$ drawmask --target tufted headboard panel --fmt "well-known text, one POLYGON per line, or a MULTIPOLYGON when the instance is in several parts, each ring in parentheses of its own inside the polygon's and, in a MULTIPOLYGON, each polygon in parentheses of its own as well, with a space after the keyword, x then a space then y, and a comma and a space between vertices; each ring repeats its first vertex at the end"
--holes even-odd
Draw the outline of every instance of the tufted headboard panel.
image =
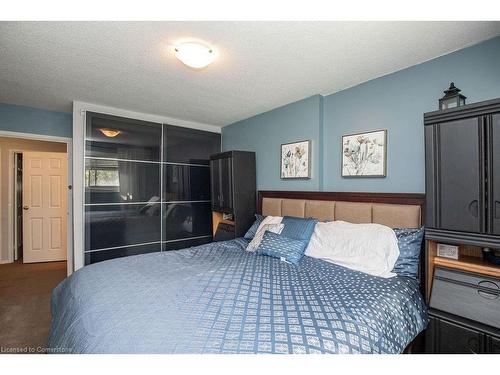
POLYGON ((422 225, 424 194, 352 193, 311 192, 259 191, 259 205, 260 211, 263 215, 282 216, 313 217, 321 221, 332 220, 339 220, 357 223, 377 223, 393 227, 400 227, 415 228, 422 225))

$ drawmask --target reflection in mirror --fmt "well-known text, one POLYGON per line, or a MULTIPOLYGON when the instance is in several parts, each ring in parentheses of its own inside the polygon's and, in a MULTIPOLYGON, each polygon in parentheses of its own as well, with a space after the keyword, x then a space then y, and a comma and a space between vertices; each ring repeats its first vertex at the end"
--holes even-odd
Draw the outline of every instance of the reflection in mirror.
POLYGON ((85 227, 85 250, 93 250, 105 248, 123 246, 160 241, 160 216, 161 206, 159 203, 152 202, 144 204, 88 206, 85 209, 86 220, 85 227))
POLYGON ((164 190, 164 201, 181 201, 210 200, 210 168, 197 166, 173 165, 164 165, 164 172, 163 176, 164 180, 163 186, 164 190))
POLYGON ((210 155, 217 153, 221 151, 221 135, 218 133, 214 133, 192 129, 169 125, 164 125, 164 161, 173 162, 189 163, 207 165, 209 164, 210 155))
POLYGON ((210 202, 198 202, 196 203, 168 203, 164 205, 163 214, 164 218, 163 223, 164 228, 163 232, 164 236, 164 240, 173 240, 192 237, 210 235, 212 234, 212 223, 211 206, 210 202))
POLYGON ((143 121, 95 113, 87 112, 86 129, 86 156, 124 159, 131 160, 160 161, 160 153, 162 134, 162 125, 143 121))
POLYGON ((159 164, 149 163, 143 163, 102 159, 91 159, 87 158, 85 163, 86 167, 85 174, 85 185, 86 203, 120 203, 143 202, 154 200, 159 200, 160 192, 160 168, 159 164))
POLYGON ((95 263, 106 260, 127 256, 142 254, 154 252, 159 252, 161 249, 161 243, 155 243, 157 244, 140 245, 100 251, 86 252, 85 255, 85 265, 95 263))

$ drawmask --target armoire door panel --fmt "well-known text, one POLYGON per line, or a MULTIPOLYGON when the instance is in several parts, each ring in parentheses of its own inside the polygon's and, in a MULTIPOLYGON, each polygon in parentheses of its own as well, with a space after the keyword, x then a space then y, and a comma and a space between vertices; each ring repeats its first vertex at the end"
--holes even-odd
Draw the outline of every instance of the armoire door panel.
POLYGON ((439 320, 436 334, 438 335, 437 346, 437 352, 441 354, 479 354, 483 352, 484 340, 484 335, 476 330, 443 320, 439 320))
POLYGON ((492 336, 488 336, 488 344, 487 353, 492 354, 500 354, 500 338, 496 338, 492 336))
POLYGON ((438 161, 439 177, 438 187, 440 228, 450 230, 469 232, 481 232, 482 215, 484 211, 483 204, 482 174, 481 169, 482 159, 481 154, 482 148, 480 143, 482 139, 480 122, 478 118, 472 118, 440 124, 438 128, 438 141, 439 157, 438 161))
POLYGON ((436 147, 436 126, 425 126, 425 145, 426 149, 425 156, 425 168, 426 178, 425 182, 426 196, 425 225, 428 228, 437 228, 436 195, 437 182, 436 179, 438 175, 436 169, 436 156, 435 151, 436 147))
POLYGON ((500 235, 500 114, 494 114, 491 118, 491 125, 489 130, 488 149, 488 153, 490 161, 490 165, 489 169, 490 175, 488 181, 489 189, 491 196, 489 202, 489 214, 490 232, 491 234, 500 235))
POLYGON ((221 189, 220 176, 220 159, 215 159, 210 161, 210 165, 211 187, 211 196, 212 208, 215 210, 219 210, 221 203, 220 198, 221 194, 220 187, 221 189))
POLYGON ((221 204, 220 205, 221 210, 232 214, 233 204, 233 194, 232 171, 232 161, 234 160, 230 157, 220 159, 220 185, 221 183, 220 192, 221 195, 220 200, 221 204))

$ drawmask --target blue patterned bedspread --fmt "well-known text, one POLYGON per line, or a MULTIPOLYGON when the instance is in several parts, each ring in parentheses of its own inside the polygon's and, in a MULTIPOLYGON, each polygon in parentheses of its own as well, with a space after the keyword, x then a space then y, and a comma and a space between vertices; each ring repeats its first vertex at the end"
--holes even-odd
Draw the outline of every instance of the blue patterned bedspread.
POLYGON ((297 267, 274 258, 245 252, 248 241, 237 239, 232 241, 213 243, 183 250, 134 256, 102 262, 83 268, 64 281, 52 293, 52 325, 48 345, 55 352, 88 353, 400 353, 427 324, 427 309, 419 291, 417 281, 407 277, 379 278, 304 256, 297 267))

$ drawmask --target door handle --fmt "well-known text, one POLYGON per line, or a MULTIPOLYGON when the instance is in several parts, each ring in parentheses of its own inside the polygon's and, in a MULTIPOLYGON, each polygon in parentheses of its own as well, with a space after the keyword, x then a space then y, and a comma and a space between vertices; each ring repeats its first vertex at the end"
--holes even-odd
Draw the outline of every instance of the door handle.
POLYGON ((29 210, 29 206, 23 206, 23 210, 29 210))
POLYGON ((478 217, 478 200, 475 200, 471 201, 468 207, 469 212, 471 213, 473 217, 478 217))

